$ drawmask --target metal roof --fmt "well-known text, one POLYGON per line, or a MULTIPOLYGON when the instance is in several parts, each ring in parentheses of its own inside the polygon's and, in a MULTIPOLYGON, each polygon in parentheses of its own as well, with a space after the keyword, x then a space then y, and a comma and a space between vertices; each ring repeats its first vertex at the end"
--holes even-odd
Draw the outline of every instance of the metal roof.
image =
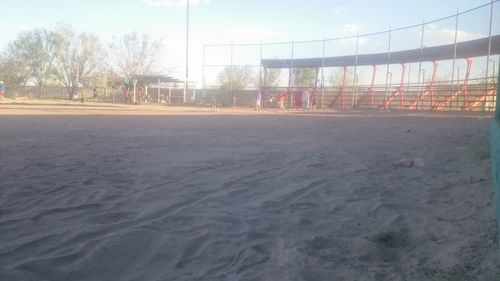
MULTIPOLYGON (((454 44, 443 45, 431 47, 427 47, 409 50, 386 53, 358 54, 356 63, 356 55, 329 57, 325 57, 323 62, 323 58, 289 59, 262 59, 261 63, 264 68, 308 68, 329 67, 375 65, 392 64, 409 63, 423 61, 430 61, 449 60, 454 58, 454 44)), ((489 38, 478 39, 457 43, 456 48, 456 58, 462 59, 472 57, 486 56, 488 53, 488 46, 489 38)), ((500 35, 491 36, 491 55, 496 55, 500 54, 500 35)))
POLYGON ((154 83, 158 83, 159 80, 160 82, 161 83, 166 83, 173 82, 171 83, 178 82, 184 82, 180 80, 169 76, 163 75, 135 75, 131 77, 133 78, 131 79, 136 79, 141 82, 154 83))

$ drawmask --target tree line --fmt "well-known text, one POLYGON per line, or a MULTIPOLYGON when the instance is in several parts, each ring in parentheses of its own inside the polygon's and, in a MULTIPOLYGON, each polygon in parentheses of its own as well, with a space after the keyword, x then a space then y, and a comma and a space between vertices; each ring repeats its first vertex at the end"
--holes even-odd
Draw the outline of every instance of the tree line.
MULTIPOLYGON (((264 85, 264 75, 263 71, 259 74, 254 72, 251 67, 243 66, 227 66, 217 75, 217 84, 220 89, 225 90, 242 90, 251 87, 259 87, 264 85)), ((319 73, 320 69, 316 68, 293 68, 291 78, 295 87, 314 87, 317 83, 319 87, 320 80, 319 73)), ((282 81, 282 69, 267 69, 265 85, 268 87, 276 87, 280 85, 282 81)), ((340 85, 343 80, 343 71, 339 68, 329 74, 325 82, 330 85, 340 85)), ((346 85, 352 85, 354 77, 352 69, 348 68, 346 76, 346 85)))
POLYGON ((154 40, 146 33, 142 34, 130 33, 115 37, 106 47, 95 34, 84 32, 77 32, 71 25, 62 23, 52 30, 40 28, 20 32, 14 40, 9 43, 5 51, 0 54, 0 78, 12 91, 30 85, 36 85, 40 99, 44 96, 46 86, 52 84, 63 85, 70 100, 80 87, 91 87, 95 82, 103 77, 111 77, 111 80, 128 87, 134 75, 153 74, 165 71, 160 59, 164 46, 163 39, 154 40))

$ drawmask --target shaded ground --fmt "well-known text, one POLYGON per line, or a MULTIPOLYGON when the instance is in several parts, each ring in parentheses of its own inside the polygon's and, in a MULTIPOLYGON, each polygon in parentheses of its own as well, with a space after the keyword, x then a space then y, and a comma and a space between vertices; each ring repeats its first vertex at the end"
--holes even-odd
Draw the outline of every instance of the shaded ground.
POLYGON ((213 114, 194 110, 191 115, 144 116, 141 110, 127 109, 119 111, 122 116, 93 115, 102 109, 9 108, 2 105, 0 131, 0 280, 498 280, 500 260, 494 249, 494 214, 487 148, 488 119, 460 117, 450 118, 411 116, 397 118, 375 113, 340 116, 324 112, 314 115, 267 112, 263 114, 234 109, 213 114), (394 164, 405 157, 425 159, 424 167, 403 168, 394 164), (34 116, 8 116, 30 112, 34 116))

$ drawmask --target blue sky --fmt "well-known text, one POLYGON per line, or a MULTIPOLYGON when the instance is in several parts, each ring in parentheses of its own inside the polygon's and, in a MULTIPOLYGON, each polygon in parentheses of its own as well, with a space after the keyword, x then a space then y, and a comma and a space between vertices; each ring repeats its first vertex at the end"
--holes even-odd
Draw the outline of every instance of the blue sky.
MULTIPOLYGON (((199 81, 201 74, 201 57, 203 43, 273 42, 280 41, 318 39, 373 32, 387 29, 391 26, 397 27, 421 23, 423 19, 430 20, 453 14, 458 7, 462 11, 489 2, 485 0, 424 0, 420 1, 384 0, 375 1, 359 0, 347 1, 319 0, 191 0, 191 61, 190 65, 193 79, 199 81)), ((0 49, 4 48, 9 41, 13 40, 20 31, 37 27, 53 28, 58 21, 71 24, 76 30, 94 33, 106 44, 114 36, 133 31, 150 33, 154 37, 165 37, 168 50, 165 60, 172 67, 175 75, 182 77, 183 70, 185 19, 186 13, 185 0, 8 0, 1 0, 0 7, 2 14, 0 18, 0 49)), ((487 23, 484 18, 490 14, 488 8, 464 19, 460 28, 465 33, 464 37, 488 34, 487 23)), ((454 21, 450 20, 435 29, 444 32, 454 27, 454 21)), ((496 3, 495 22, 500 22, 500 6, 496 3)), ((376 49, 376 43, 364 45, 366 52, 376 49)), ((436 33, 436 37, 442 37, 441 33, 436 33)))

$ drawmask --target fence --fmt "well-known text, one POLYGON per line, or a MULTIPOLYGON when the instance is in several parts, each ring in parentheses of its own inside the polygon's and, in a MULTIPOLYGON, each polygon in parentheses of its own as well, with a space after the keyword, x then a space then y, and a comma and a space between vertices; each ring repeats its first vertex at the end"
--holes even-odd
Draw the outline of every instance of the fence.
MULTIPOLYGON (((246 86, 246 90, 255 90, 260 87, 266 87, 266 100, 271 100, 277 95, 292 95, 297 92, 305 93, 321 108, 334 107, 341 108, 364 107, 373 107, 399 109, 448 110, 474 110, 493 111, 495 102, 497 63, 499 59, 498 52, 493 52, 491 37, 500 34, 500 26, 492 23, 500 21, 500 4, 495 0, 486 4, 439 19, 399 28, 390 28, 385 31, 321 40, 247 44, 207 44, 203 46, 202 96, 213 95, 213 91, 218 88, 217 76, 225 69, 233 70, 238 67, 250 69, 254 76, 254 82, 246 86), (397 52, 407 50, 419 50, 422 55, 427 48, 450 44, 454 46, 449 56, 453 58, 437 62, 421 60, 407 63, 403 66, 389 63, 391 56, 397 52), (294 75, 294 60, 316 58, 320 63, 315 81, 300 81, 294 75), (488 38, 489 42, 478 57, 463 59, 457 56, 457 44, 480 38, 488 38), (284 67, 275 81, 264 81, 265 69, 261 62, 270 59, 286 59, 292 62, 292 66, 284 67), (387 64, 377 66, 357 64, 357 57, 376 53, 383 53, 387 55, 387 64), (325 58, 354 56, 355 63, 341 67, 325 67, 325 58), (347 78, 342 75, 347 70, 347 78)), ((237 101, 241 89, 230 88, 231 96, 235 96, 237 101)), ((288 98, 289 103, 294 100, 293 96, 288 98)))

